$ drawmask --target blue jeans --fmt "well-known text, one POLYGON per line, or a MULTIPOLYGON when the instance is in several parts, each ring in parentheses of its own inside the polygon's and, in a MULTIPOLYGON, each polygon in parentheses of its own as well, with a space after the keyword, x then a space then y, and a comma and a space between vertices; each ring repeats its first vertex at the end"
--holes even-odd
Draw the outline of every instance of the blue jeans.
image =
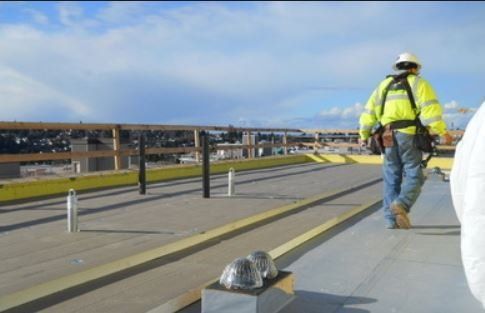
POLYGON ((421 187, 424 182, 424 178, 421 166, 422 156, 422 152, 414 146, 414 135, 406 134, 398 131, 394 131, 394 143, 393 147, 385 147, 385 156, 383 168, 384 188, 383 211, 387 223, 395 223, 395 217, 390 208, 391 202, 396 202, 402 205, 409 214, 410 209, 417 199, 421 191, 421 187))

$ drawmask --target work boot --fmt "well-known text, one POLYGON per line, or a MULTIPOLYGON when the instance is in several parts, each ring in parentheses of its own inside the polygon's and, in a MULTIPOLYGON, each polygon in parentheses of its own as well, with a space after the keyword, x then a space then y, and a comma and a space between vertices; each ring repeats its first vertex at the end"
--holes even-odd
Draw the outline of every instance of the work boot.
POLYGON ((397 226, 401 229, 409 229, 411 228, 411 224, 408 215, 406 211, 402 205, 396 202, 392 202, 394 203, 391 203, 391 210, 395 216, 397 226))

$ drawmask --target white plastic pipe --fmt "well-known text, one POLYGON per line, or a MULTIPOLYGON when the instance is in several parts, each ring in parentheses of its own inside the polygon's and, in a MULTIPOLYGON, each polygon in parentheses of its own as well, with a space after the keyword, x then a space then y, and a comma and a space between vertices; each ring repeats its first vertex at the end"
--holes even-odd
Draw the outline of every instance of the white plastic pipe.
POLYGON ((235 172, 234 168, 230 168, 228 175, 228 196, 233 196, 235 193, 235 172))
POLYGON ((78 207, 78 203, 76 193, 74 189, 70 189, 68 194, 67 201, 67 228, 68 232, 77 232, 79 231, 78 224, 78 217, 77 213, 78 207))

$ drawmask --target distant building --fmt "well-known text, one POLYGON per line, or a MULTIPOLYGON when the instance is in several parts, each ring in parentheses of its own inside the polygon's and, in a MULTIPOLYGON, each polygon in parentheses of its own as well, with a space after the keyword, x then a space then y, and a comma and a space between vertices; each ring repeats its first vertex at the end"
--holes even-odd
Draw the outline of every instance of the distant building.
MULTIPOLYGON (((260 147, 258 148, 253 148, 251 151, 251 158, 258 157, 266 156, 270 156, 276 154, 272 147, 260 147)), ((242 138, 243 144, 244 145, 250 145, 248 144, 254 145, 267 143, 271 143, 269 142, 264 140, 260 141, 257 135, 251 135, 249 139, 248 133, 244 133, 242 138)), ((248 153, 247 149, 243 149, 243 157, 248 157, 248 153)))
MULTIPOLYGON (((113 170, 115 169, 114 162, 114 157, 99 157, 97 158, 73 158, 72 161, 75 173, 80 173, 113 170)), ((110 138, 85 138, 81 139, 71 139, 71 151, 75 152, 100 151, 113 150, 113 140, 110 138)), ((130 167, 132 163, 137 164, 127 156, 121 156, 121 169, 126 169, 130 167)), ((121 149, 125 149, 128 148, 128 143, 121 143, 121 149)))
MULTIPOLYGON (((247 133, 244 133, 242 139, 242 144, 245 145, 255 145, 258 141, 258 139, 256 135, 253 135, 255 134, 249 136, 247 133)), ((256 149, 254 148, 252 149, 251 150, 251 158, 254 158, 256 154, 256 149)), ((243 151, 243 157, 248 158, 248 151, 249 150, 245 149, 243 151)))
MULTIPOLYGON (((217 151, 216 155, 217 159, 242 159, 243 157, 243 149, 232 149, 228 150, 217 150, 217 151)), ((235 147, 242 145, 239 143, 232 144, 228 143, 224 143, 224 146, 237 146, 235 147)))
POLYGON ((21 175, 20 167, 20 163, 0 163, 0 179, 15 178, 19 178, 21 175))
POLYGON ((191 155, 182 155, 184 156, 180 156, 177 160, 180 164, 198 164, 198 163, 195 157, 191 155))
MULTIPOLYGON (((275 154, 273 148, 274 147, 261 147, 259 148, 258 149, 258 154, 256 154, 260 157, 266 156, 270 156, 274 154, 275 154)), ((260 144, 267 144, 272 143, 267 141, 263 140, 258 143, 260 144)))

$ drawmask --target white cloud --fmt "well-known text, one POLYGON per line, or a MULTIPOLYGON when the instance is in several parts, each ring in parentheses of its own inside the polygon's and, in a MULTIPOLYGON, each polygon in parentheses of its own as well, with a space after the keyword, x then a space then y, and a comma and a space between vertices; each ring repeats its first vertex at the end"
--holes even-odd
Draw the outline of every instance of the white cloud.
POLYGON ((444 104, 443 107, 444 107, 443 118, 447 124, 450 129, 455 129, 457 128, 464 129, 477 109, 476 107, 461 106, 457 101, 453 100, 452 101, 444 104))
MULTIPOLYGON (((314 119, 307 119, 304 121, 307 125, 311 123, 316 124, 327 125, 324 127, 332 127, 339 126, 343 128, 353 128, 358 124, 358 120, 365 107, 359 103, 355 103, 354 105, 348 106, 336 106, 320 111, 314 119)), ((476 110, 474 107, 462 107, 457 101, 453 100, 444 104, 443 118, 447 124, 448 128, 455 129, 457 128, 464 129, 476 110)))
POLYGON ((67 1, 63 2, 60 2, 58 6, 59 21, 64 25, 68 27, 76 26, 83 18, 84 11, 82 7, 76 2, 72 1, 67 1))
POLYGON ((9 118, 12 120, 34 120, 39 117, 48 118, 52 111, 65 112, 72 117, 85 117, 89 115, 91 110, 89 107, 78 100, 69 96, 42 83, 25 76, 13 70, 5 68, 0 68, 0 93, 2 96, 2 110, 9 112, 9 118))
MULTIPOLYGON (((485 65, 471 56, 485 54, 485 47, 475 38, 484 31, 469 25, 454 25, 441 30, 444 24, 439 24, 433 29, 416 31, 396 36, 394 28, 382 28, 383 24, 394 24, 399 30, 400 22, 413 28, 414 23, 400 17, 394 8, 384 5, 325 5, 318 3, 262 3, 246 9, 215 3, 196 3, 170 9, 147 9, 138 3, 113 3, 94 15, 88 16, 79 3, 59 3, 59 21, 66 27, 60 31, 42 31, 30 25, 0 26, 0 68, 7 68, 17 74, 10 74, 23 91, 19 94, 10 89, 4 91, 13 105, 3 112, 4 119, 11 119, 18 116, 16 109, 35 119, 32 104, 52 99, 68 101, 61 115, 49 106, 56 119, 71 117, 88 121, 187 123, 202 124, 255 123, 257 119, 271 123, 324 122, 356 123, 363 105, 337 106, 316 114, 318 103, 351 103, 364 100, 386 72, 397 52, 423 46, 423 59, 429 60, 425 68, 443 68, 443 60, 453 59, 460 71, 472 70, 485 72, 485 65), (446 36, 450 33, 455 37, 464 30, 464 35, 458 39, 461 47, 450 45, 446 36), (354 88, 355 100, 332 100, 332 97, 345 95, 354 88), (332 92, 308 92, 315 86, 336 87, 332 92), (448 48, 435 55, 436 45, 448 48), (458 60, 452 57, 458 53, 468 56, 458 60), (463 50, 470 45, 474 47, 473 53, 463 50), (302 116, 292 120, 289 116, 302 116), (433 58, 440 58, 440 65, 433 58)), ((418 20, 423 16, 419 14, 409 16, 418 20)))
POLYGON ((145 3, 141 1, 124 1, 122 2, 110 2, 107 7, 103 9, 98 13, 96 17, 102 21, 115 24, 128 23, 135 21, 138 16, 144 12, 144 7, 145 3))
POLYGON ((41 25, 45 25, 49 24, 49 19, 46 15, 41 12, 37 10, 31 9, 26 9, 25 12, 31 15, 32 18, 35 23, 41 25))
POLYGON ((453 110, 458 108, 458 103, 454 100, 452 101, 444 104, 444 108, 447 110, 453 110))
POLYGON ((329 109, 319 112, 318 116, 324 118, 350 119, 354 120, 359 117, 362 112, 363 112, 364 106, 360 103, 356 103, 352 106, 346 107, 339 106, 337 107, 333 107, 329 109))

